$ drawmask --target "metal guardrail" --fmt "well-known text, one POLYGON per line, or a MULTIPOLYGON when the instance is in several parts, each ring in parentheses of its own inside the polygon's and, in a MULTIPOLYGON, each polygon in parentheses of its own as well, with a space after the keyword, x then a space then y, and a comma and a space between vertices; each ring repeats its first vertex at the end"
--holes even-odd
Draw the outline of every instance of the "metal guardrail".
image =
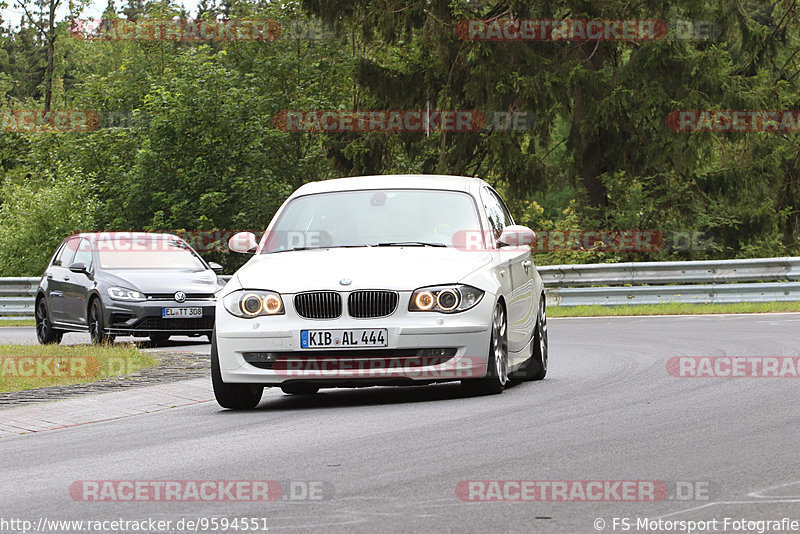
POLYGON ((800 281, 800 257, 782 257, 784 258, 695 261, 618 263, 614 264, 555 265, 537 267, 547 287, 553 287, 641 285, 691 284, 735 282, 761 282, 800 281))
POLYGON ((40 281, 41 277, 7 277, 5 278, 0 278, 0 320, 5 319, 26 319, 34 316, 34 297, 40 281))
MULTIPOLYGON (((654 304, 673 302, 686 303, 718 303, 800 301, 800 257, 674 262, 642 262, 606 264, 559 265, 537 267, 545 284, 548 304, 559 306, 594 305, 654 304)), ((34 298, 40 277, 16 277, 12 278, 0 278, 0 319, 29 318, 34 315, 34 298)), ((227 281, 231 275, 222 275, 221 279, 227 281)))
POLYGON ((547 289, 548 304, 560 306, 680 303, 718 303, 800 301, 800 257, 674 262, 638 262, 628 263, 543 266, 538 268, 547 289))
POLYGON ((800 301, 800 282, 779 282, 775 283, 719 284, 668 286, 597 287, 557 288, 546 288, 547 304, 557 306, 657 304, 676 302, 681 303, 723 303, 800 301))

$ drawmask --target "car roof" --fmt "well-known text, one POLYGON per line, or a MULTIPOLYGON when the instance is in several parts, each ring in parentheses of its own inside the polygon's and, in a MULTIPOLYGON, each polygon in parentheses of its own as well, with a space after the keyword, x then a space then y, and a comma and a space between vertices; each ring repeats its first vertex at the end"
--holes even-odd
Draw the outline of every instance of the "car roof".
POLYGON ((403 175, 379 175, 352 177, 310 182, 300 187, 292 196, 296 196, 329 192, 370 189, 390 189, 394 188, 413 189, 448 190, 468 192, 474 191, 476 187, 488 184, 479 178, 446 175, 405 174, 403 175))

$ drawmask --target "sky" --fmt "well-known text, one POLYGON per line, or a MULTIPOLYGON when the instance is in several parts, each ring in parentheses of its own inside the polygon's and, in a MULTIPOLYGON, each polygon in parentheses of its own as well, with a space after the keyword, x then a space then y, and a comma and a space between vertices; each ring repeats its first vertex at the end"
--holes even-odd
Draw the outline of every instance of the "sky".
MULTIPOLYGON (((9 22, 15 26, 19 24, 24 12, 19 6, 16 0, 4 0, 9 4, 8 8, 2 10, 2 17, 5 22, 4 26, 8 26, 9 22)), ((107 6, 108 0, 92 0, 92 2, 82 13, 81 18, 88 19, 100 18, 104 9, 107 6)), ((191 13, 195 13, 198 4, 198 0, 179 0, 177 3, 184 6, 191 13)), ((56 20, 63 20, 66 16, 68 12, 68 0, 62 0, 62 4, 58 10, 56 20)), ((124 0, 116 0, 117 9, 125 4, 124 0)))

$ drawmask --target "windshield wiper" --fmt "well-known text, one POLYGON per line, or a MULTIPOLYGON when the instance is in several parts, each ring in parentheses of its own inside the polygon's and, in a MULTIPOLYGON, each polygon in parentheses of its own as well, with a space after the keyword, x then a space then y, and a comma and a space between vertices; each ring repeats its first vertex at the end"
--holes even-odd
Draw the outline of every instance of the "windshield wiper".
POLYGON ((447 247, 447 245, 443 243, 432 242, 416 241, 407 241, 403 242, 381 242, 374 246, 382 247, 399 246, 419 246, 442 247, 447 247))
POLYGON ((318 250, 336 248, 357 248, 366 247, 369 245, 332 245, 328 246, 310 246, 294 247, 289 249, 277 250, 267 252, 268 254, 275 253, 290 252, 295 251, 314 250, 318 250))

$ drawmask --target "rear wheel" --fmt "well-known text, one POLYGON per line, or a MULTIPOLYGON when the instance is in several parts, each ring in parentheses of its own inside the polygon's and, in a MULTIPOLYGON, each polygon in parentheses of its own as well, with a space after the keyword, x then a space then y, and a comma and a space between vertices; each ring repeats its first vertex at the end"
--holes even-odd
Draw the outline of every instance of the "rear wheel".
POLYGON ((263 393, 263 386, 251 384, 238 384, 226 383, 222 380, 217 346, 215 333, 211 335, 211 368, 212 384, 216 400, 221 407, 236 410, 248 410, 256 407, 260 401, 263 393))
POLYGON ((89 310, 88 319, 89 329, 92 343, 99 344, 110 343, 114 341, 115 336, 111 335, 105 333, 105 324, 102 305, 99 298, 94 298, 91 302, 89 310))
POLYGON ((56 344, 60 342, 64 334, 64 331, 53 328, 52 324, 49 317, 45 300, 41 298, 37 303, 35 311, 35 318, 37 338, 40 344, 56 344))
POLYGON ((298 395, 304 395, 315 394, 319 391, 320 387, 312 384, 302 383, 288 383, 281 386, 282 391, 287 394, 298 395))
POLYGON ((513 374, 513 378, 520 380, 541 380, 545 378, 547 372, 548 362, 548 339, 545 296, 541 295, 533 341, 533 348, 531 357, 526 361, 520 369, 513 374))
POLYGON ((502 304, 498 303, 495 308, 492 321, 492 329, 487 366, 487 372, 485 377, 478 379, 463 380, 462 385, 470 395, 479 395, 500 394, 508 383, 508 359, 507 326, 506 314, 502 304))

